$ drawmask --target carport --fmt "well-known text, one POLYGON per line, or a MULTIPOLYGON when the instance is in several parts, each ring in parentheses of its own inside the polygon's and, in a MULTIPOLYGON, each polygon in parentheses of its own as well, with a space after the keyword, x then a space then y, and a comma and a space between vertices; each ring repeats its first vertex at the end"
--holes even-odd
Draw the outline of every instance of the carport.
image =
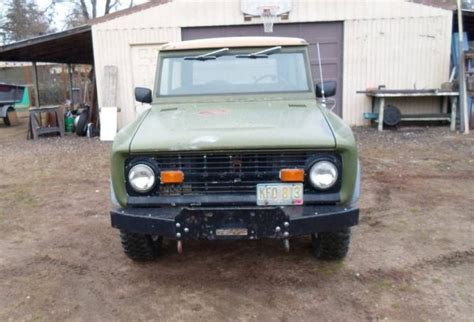
POLYGON ((39 99, 39 88, 37 63, 59 63, 68 65, 69 83, 69 97, 72 101, 72 89, 73 85, 72 76, 72 64, 83 64, 94 65, 92 38, 91 29, 91 25, 85 25, 76 28, 56 33, 41 36, 0 47, 0 61, 13 62, 31 62, 33 67, 34 91, 36 100, 35 105, 39 107, 41 103, 39 99))

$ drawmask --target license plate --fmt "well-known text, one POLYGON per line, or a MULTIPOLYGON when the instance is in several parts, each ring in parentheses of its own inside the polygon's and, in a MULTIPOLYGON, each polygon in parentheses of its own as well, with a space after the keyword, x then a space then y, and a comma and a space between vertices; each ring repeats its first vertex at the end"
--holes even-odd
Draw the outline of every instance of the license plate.
POLYGON ((219 236, 247 236, 248 232, 249 231, 245 228, 227 228, 223 229, 216 229, 216 235, 219 236))
POLYGON ((257 184, 257 205, 303 205, 303 184, 299 183, 295 184, 274 183, 270 184, 257 184))

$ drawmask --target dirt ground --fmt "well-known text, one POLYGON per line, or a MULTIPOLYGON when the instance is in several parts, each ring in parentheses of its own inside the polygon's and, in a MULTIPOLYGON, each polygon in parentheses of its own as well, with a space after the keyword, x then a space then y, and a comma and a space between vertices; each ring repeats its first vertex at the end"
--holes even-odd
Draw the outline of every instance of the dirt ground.
POLYGON ((298 238, 291 241, 292 251, 287 255, 278 241, 218 242, 194 242, 185 244, 185 254, 178 255, 172 242, 166 242, 163 256, 155 263, 137 264, 125 257, 120 246, 117 231, 110 227, 108 210, 110 209, 108 184, 110 143, 103 143, 98 140, 71 136, 64 138, 45 138, 35 142, 26 140, 26 127, 24 119, 21 126, 8 128, 0 126, 0 321, 35 320, 232 320, 275 321, 300 320, 474 320, 474 135, 464 136, 450 133, 447 127, 406 127, 381 134, 370 128, 356 129, 363 171, 360 225, 353 229, 352 247, 346 260, 339 262, 321 262, 310 256, 310 238, 298 238))

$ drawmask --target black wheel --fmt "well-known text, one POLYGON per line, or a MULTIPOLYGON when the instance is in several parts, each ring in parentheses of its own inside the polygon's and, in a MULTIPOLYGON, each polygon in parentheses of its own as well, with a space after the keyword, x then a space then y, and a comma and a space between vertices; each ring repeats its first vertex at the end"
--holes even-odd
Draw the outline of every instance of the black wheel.
POLYGON ((130 258, 135 261, 150 261, 155 259, 160 253, 162 241, 162 237, 153 238, 153 236, 127 232, 125 231, 120 231, 121 244, 126 255, 130 258))
POLYGON ((397 126, 400 122, 401 120, 401 116, 402 116, 400 111, 397 107, 392 105, 387 105, 384 111, 383 123, 387 126, 393 127, 397 126))
POLYGON ((85 136, 86 134, 87 129, 87 125, 89 113, 87 109, 84 109, 80 114, 78 118, 77 126, 75 131, 78 136, 85 136))
POLYGON ((336 260, 343 259, 347 255, 349 248, 351 233, 350 228, 346 228, 341 230, 333 232, 323 232, 316 235, 312 234, 312 241, 313 253, 317 258, 327 260, 336 260))

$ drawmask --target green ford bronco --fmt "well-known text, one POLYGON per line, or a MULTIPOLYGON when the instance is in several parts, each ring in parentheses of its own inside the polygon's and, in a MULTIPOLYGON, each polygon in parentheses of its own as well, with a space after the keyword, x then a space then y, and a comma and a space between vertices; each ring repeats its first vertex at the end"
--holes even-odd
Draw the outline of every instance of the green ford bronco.
POLYGON ((136 101, 151 104, 150 108, 117 134, 112 149, 111 196, 116 209, 111 212, 112 226, 119 229, 124 252, 133 260, 150 260, 158 257, 163 238, 176 239, 178 252, 182 252, 184 241, 195 239, 251 239, 272 238, 282 240, 285 247, 289 251, 289 239, 294 236, 311 235, 314 256, 324 259, 341 259, 347 254, 350 240, 350 227, 358 224, 359 212, 357 205, 360 188, 360 174, 356 144, 350 128, 326 107, 330 96, 335 96, 336 86, 334 80, 313 85, 307 42, 301 39, 268 37, 241 37, 187 41, 167 44, 160 49, 154 89, 135 88, 136 101))

